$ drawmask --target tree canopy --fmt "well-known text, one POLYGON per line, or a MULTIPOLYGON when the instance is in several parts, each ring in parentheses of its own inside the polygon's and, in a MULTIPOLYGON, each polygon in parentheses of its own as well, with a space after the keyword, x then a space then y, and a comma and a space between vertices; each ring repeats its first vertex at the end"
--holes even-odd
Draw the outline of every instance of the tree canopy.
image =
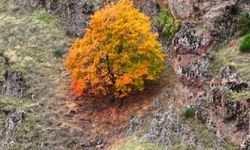
POLYGON ((77 39, 73 42, 66 60, 66 68, 70 71, 72 79, 72 89, 79 95, 107 95, 112 94, 117 98, 121 98, 125 96, 133 90, 144 90, 144 80, 157 80, 163 68, 165 55, 161 52, 161 48, 160 44, 157 40, 158 35, 152 32, 150 18, 143 14, 133 7, 133 3, 128 0, 122 0, 116 4, 111 4, 98 11, 91 17, 90 26, 86 31, 86 33, 83 39, 77 39))

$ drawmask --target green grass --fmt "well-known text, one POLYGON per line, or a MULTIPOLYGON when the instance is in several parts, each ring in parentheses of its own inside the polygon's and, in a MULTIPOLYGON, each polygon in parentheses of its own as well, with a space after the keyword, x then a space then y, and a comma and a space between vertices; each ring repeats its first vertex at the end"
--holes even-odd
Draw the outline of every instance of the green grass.
POLYGON ((168 150, 192 150, 195 148, 187 146, 183 145, 169 145, 168 150))
POLYGON ((143 141, 137 138, 132 138, 134 139, 130 140, 127 141, 123 144, 117 148, 112 149, 114 150, 164 150, 164 147, 160 145, 158 145, 148 142, 143 141))
POLYGON ((38 20, 42 21, 49 24, 51 23, 55 23, 57 20, 55 16, 51 15, 46 11, 44 10, 40 10, 42 11, 38 11, 34 13, 34 14, 38 20))
POLYGON ((238 101, 246 99, 250 97, 250 92, 248 91, 239 93, 231 91, 230 89, 228 92, 227 90, 227 92, 229 96, 230 100, 234 101, 238 101))
POLYGON ((160 31, 160 36, 169 44, 170 44, 176 33, 177 32, 178 32, 181 26, 181 22, 179 20, 175 20, 175 19, 172 15, 170 11, 171 10, 166 9, 162 9, 157 17, 155 18, 154 23, 158 28, 160 31))
POLYGON ((249 66, 250 58, 250 54, 246 53, 241 53, 239 49, 239 46, 242 39, 240 38, 235 38, 237 39, 232 39, 228 42, 223 43, 218 46, 212 51, 210 51, 210 53, 214 58, 214 60, 210 63, 209 70, 214 73, 217 73, 226 66, 229 65, 236 69, 234 70, 237 72, 238 72, 241 78, 246 81, 250 81, 250 64, 249 66))
POLYGON ((198 136, 205 147, 206 148, 208 149, 213 148, 213 142, 215 138, 215 135, 212 133, 214 132, 212 132, 205 127, 206 126, 202 124, 196 120, 192 120, 188 121, 188 122, 190 126, 191 126, 194 131, 198 136))
POLYGON ((189 107, 191 108, 184 108, 181 114, 181 116, 185 118, 186 119, 191 118, 195 116, 195 112, 196 112, 195 108, 189 107))
POLYGON ((242 15, 241 13, 238 19, 238 23, 239 29, 241 33, 241 34, 246 35, 244 34, 250 33, 250 17, 249 13, 243 13, 242 15))
POLYGON ((240 44, 240 51, 243 53, 250 53, 250 34, 249 34, 245 36, 244 37, 240 44))
POLYGON ((7 11, 7 9, 2 3, 1 5, 1 0, 0 3, 0 13, 2 13, 6 11, 7 11))
MULTIPOLYGON (((7 116, 22 108, 25 112, 25 120, 15 128, 15 143, 10 149, 16 150, 35 149, 49 149, 55 145, 59 145, 66 149, 72 149, 72 141, 80 138, 79 132, 83 132, 82 129, 73 129, 68 125, 72 122, 64 117, 67 113, 66 106, 61 104, 66 103, 63 99, 65 99, 65 89, 67 89, 67 82, 65 79, 65 72, 58 70, 64 70, 64 58, 55 58, 54 53, 59 50, 65 52, 69 49, 68 45, 73 40, 68 37, 63 29, 59 27, 57 20, 55 17, 49 15, 44 11, 29 12, 15 6, 10 8, 0 3, 0 9, 4 7, 4 11, 0 11, 0 53, 4 53, 10 60, 12 70, 18 71, 23 73, 28 88, 26 93, 33 98, 16 99, 17 98, 0 95, 0 136, 4 131, 4 121, 6 120, 7 116), (9 112, 6 116, 4 112, 9 112)), ((80 147, 80 140, 73 146, 74 147, 80 147)), ((4 66, 0 65, 1 74, 4 66)), ((4 81, 1 75, 0 81, 4 81)), ((1 86, 0 87, 0 91, 2 91, 1 86)))
MULTIPOLYGON (((197 120, 188 120, 187 122, 193 130, 197 135, 201 141, 204 146, 206 150, 211 150, 215 147, 213 147, 213 143, 216 138, 215 133, 214 135, 213 131, 209 130, 206 126, 197 120)), ((238 150, 238 147, 237 146, 230 143, 227 143, 222 146, 226 149, 224 150, 238 150)))

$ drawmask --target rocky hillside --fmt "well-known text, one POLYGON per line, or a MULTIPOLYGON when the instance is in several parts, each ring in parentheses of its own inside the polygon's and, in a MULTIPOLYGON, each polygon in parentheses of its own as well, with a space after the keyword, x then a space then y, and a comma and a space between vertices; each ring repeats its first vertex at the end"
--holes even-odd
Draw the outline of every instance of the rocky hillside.
POLYGON ((246 0, 133 0, 136 7, 151 18, 153 26, 152 30, 159 33, 159 40, 162 44, 162 50, 170 56, 166 61, 165 70, 159 82, 148 84, 144 91, 127 97, 122 106, 95 103, 76 96, 69 90, 70 78, 64 67, 64 61, 71 43, 77 37, 83 38, 85 32, 85 28, 89 26, 89 19, 92 14, 107 4, 117 0, 77 0, 73 1, 67 0, 0 0, 0 88, 1 92, 0 97, 0 150, 51 149, 65 150, 72 149, 94 150, 96 149, 133 150, 137 149, 158 150, 168 149, 173 150, 206 150, 210 149, 217 150, 250 150, 250 144, 250 66, 250 53, 242 53, 239 49, 244 36, 240 33, 239 20, 241 15, 250 12, 250 1, 246 0), (169 24, 174 24, 175 28, 169 31, 163 30, 159 20, 166 15, 171 20, 169 24))

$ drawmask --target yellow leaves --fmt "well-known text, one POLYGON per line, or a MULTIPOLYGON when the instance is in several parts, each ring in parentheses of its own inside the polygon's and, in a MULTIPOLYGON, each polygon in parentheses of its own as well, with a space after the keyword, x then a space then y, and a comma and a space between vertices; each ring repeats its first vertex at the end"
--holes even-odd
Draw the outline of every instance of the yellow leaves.
POLYGON ((116 86, 115 84, 116 88, 120 88, 124 86, 132 83, 133 82, 132 77, 132 75, 127 73, 128 74, 124 74, 123 76, 116 80, 116 86))
POLYGON ((144 80, 155 80, 159 75, 163 67, 164 55, 161 51, 159 42, 157 40, 157 34, 151 32, 151 26, 149 17, 146 16, 133 7, 131 0, 122 0, 118 3, 109 5, 97 12, 91 17, 90 26, 86 31, 86 33, 83 39, 76 39, 73 43, 69 51, 65 64, 71 74, 72 80, 72 89, 79 95, 86 94, 103 95, 112 94, 119 98, 121 98, 125 96, 133 90, 143 90, 144 86, 144 80))

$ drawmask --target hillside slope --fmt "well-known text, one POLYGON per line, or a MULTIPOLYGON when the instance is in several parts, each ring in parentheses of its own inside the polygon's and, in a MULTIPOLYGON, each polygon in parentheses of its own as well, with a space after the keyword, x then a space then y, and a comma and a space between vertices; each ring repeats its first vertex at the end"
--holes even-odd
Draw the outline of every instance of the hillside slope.
POLYGON ((136 149, 159 150, 167 149, 174 150, 204 150, 235 150, 239 149, 246 150, 250 149, 250 100, 250 88, 234 89, 243 83, 249 85, 250 80, 249 71, 250 60, 249 55, 240 53, 238 48, 243 37, 238 34, 237 20, 240 14, 250 10, 250 5, 248 0, 201 1, 197 0, 135 0, 135 6, 142 12, 151 17, 153 25, 153 31, 161 31, 155 22, 162 9, 167 9, 172 13, 173 17, 181 22, 181 28, 167 45, 164 36, 159 39, 162 43, 162 50, 170 56, 166 61, 165 71, 158 82, 148 83, 144 91, 128 96, 124 101, 123 105, 115 104, 110 105, 106 102, 98 103, 96 99, 76 96, 69 90, 70 78, 64 67, 64 61, 71 43, 77 37, 83 37, 91 15, 110 1, 106 0, 97 0, 93 1, 85 0, 67 1, 61 0, 50 1, 44 0, 34 0, 12 1, 0 0, 0 91, 2 91, 0 95, 0 150, 50 149, 63 150, 74 149, 93 150, 97 149, 132 150, 136 149))

